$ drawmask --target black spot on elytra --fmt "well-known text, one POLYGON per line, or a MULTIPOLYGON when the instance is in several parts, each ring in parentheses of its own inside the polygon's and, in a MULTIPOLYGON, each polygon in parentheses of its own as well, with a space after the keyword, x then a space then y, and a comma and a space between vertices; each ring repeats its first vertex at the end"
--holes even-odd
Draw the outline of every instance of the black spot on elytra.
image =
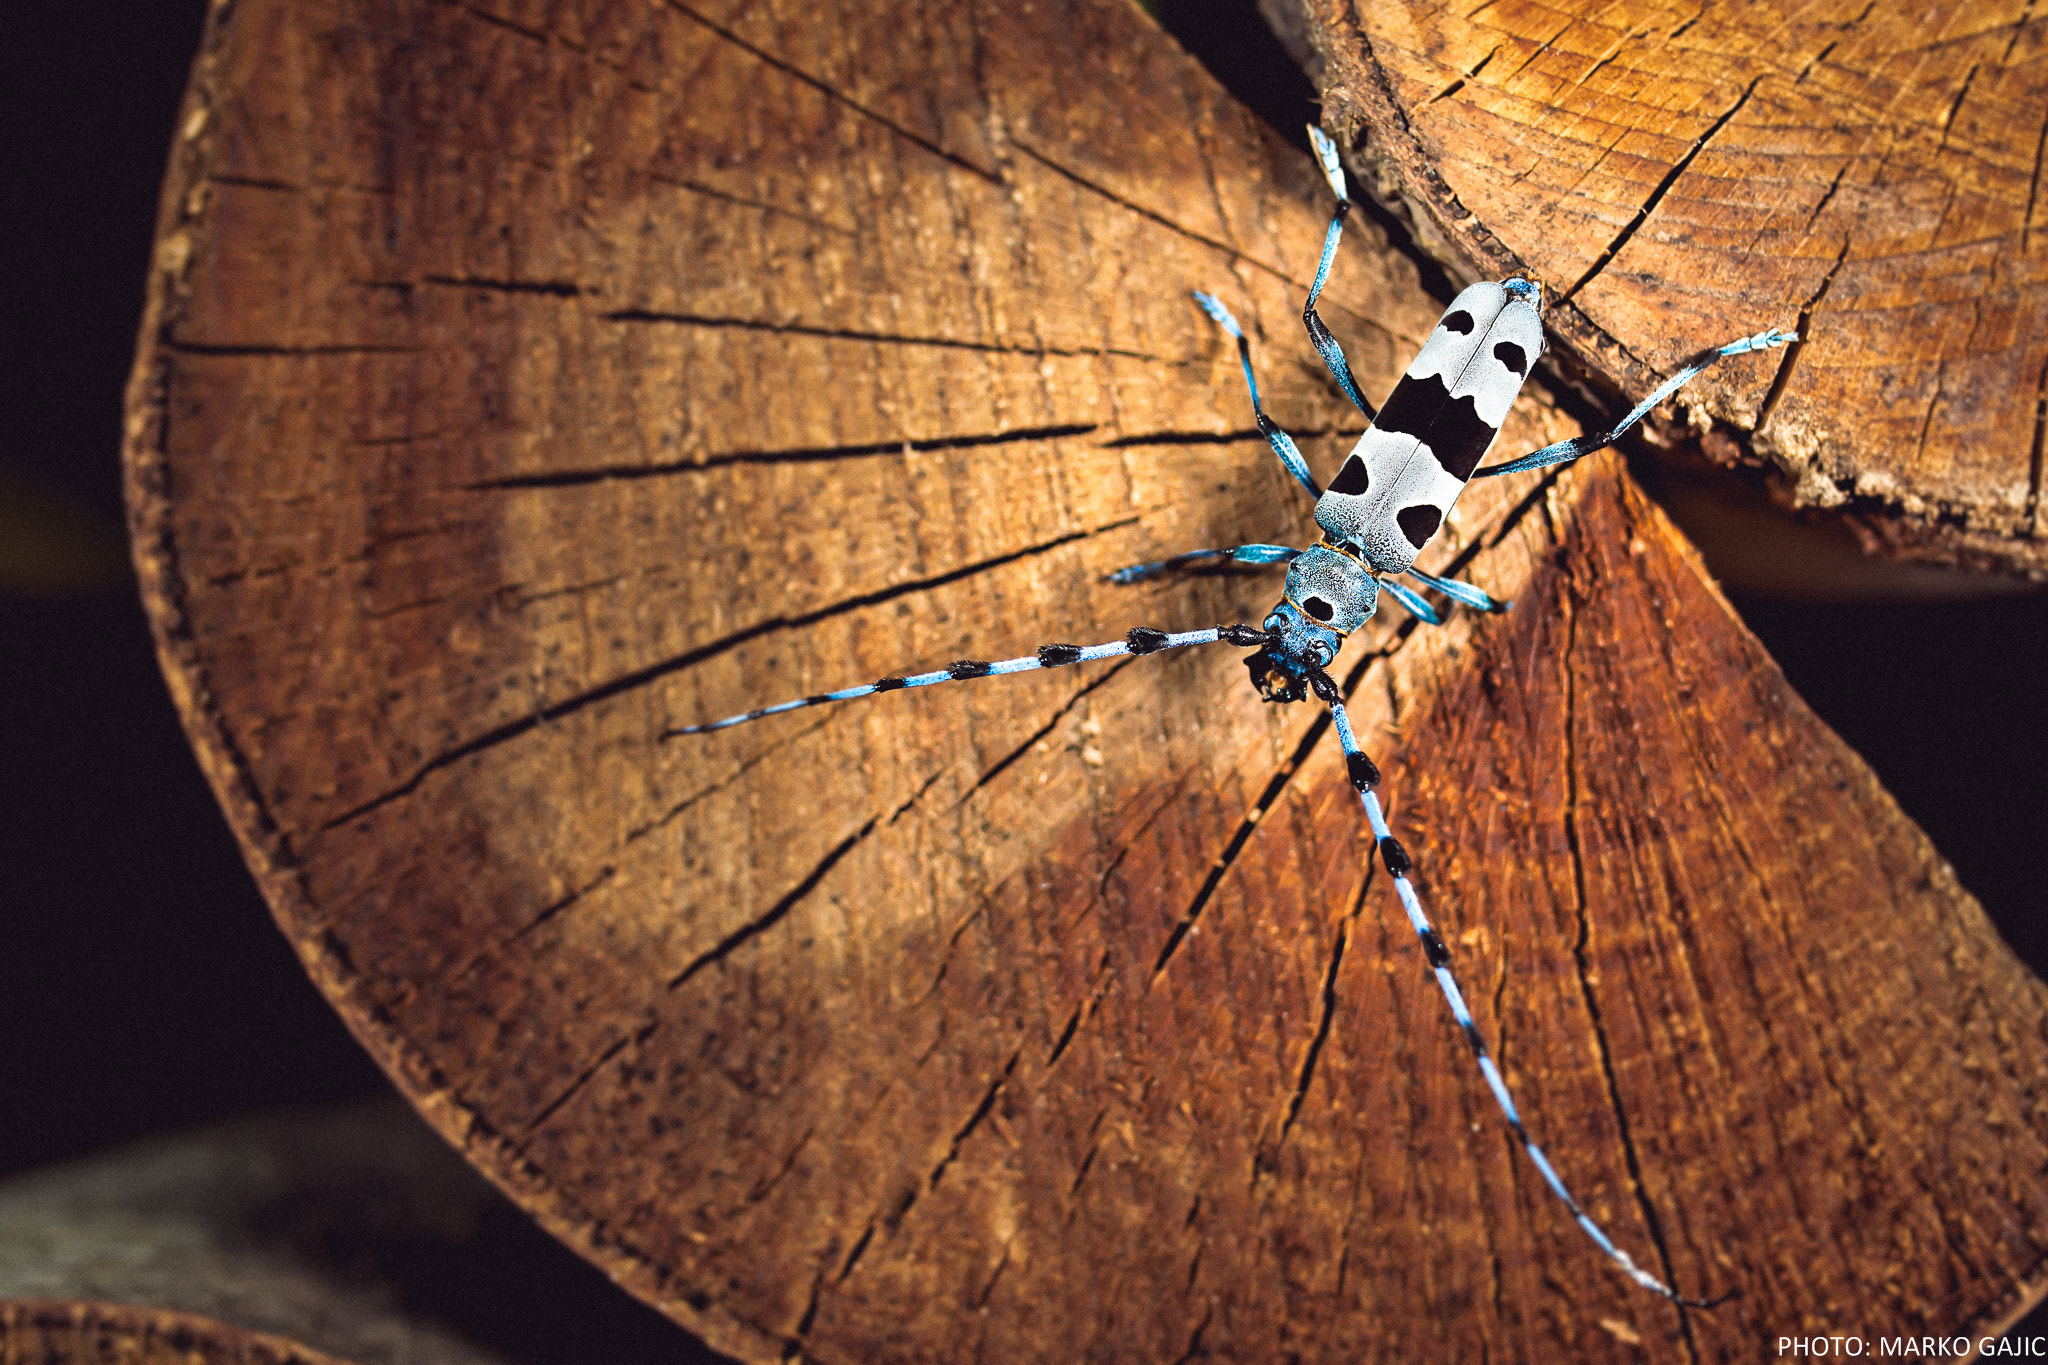
POLYGON ((1441 320, 1440 325, 1443 329, 1463 335, 1472 333, 1475 324, 1473 317, 1466 311, 1459 309, 1449 313, 1441 320))
POLYGON ((1039 661, 1043 667, 1052 668, 1070 665, 1079 661, 1082 651, 1080 647, 1068 644, 1047 644, 1039 647, 1036 652, 1039 661))
POLYGON ((1311 595, 1306 598, 1302 604, 1305 612, 1320 622, 1328 622, 1334 616, 1334 608, 1329 602, 1318 596, 1311 595))
POLYGON ((1397 523, 1405 537, 1418 550, 1424 546, 1440 526, 1442 519, 1441 511, 1433 505, 1421 504, 1401 509, 1396 516, 1397 523))
POLYGON ((1521 346, 1513 342, 1503 341, 1495 346, 1493 354, 1504 366, 1519 376, 1526 376, 1528 363, 1526 354, 1521 346))
POLYGON ((1473 395, 1452 398, 1443 380, 1438 376, 1404 377, 1375 420, 1374 427, 1385 432, 1413 435, 1425 444, 1445 471, 1461 481, 1468 479, 1498 430, 1478 414, 1473 395))
POLYGON ((1370 486, 1369 472, 1360 455, 1354 454, 1347 459, 1327 491, 1354 496, 1365 494, 1370 486))

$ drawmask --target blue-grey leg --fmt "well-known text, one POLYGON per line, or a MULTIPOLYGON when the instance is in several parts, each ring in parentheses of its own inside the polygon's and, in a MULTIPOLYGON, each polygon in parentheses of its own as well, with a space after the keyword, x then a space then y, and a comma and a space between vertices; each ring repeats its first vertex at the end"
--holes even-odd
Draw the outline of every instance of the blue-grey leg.
POLYGON ((1708 1307, 1712 1304, 1685 1297, 1645 1270, 1616 1245, 1575 1199, 1541 1148, 1533 1141, 1475 1022, 1451 969, 1449 949, 1429 920, 1409 879, 1413 864, 1408 854, 1392 835, 1376 793, 1380 773, 1359 746, 1335 683, 1322 669, 1309 674, 1313 690, 1328 707, 1345 754, 1350 780, 1359 796, 1383 862, 1403 908, 1420 941, 1428 965, 1514 1138, 1518 1141, 1550 1189, 1599 1248, 1637 1284, 1672 1301, 1690 1307, 1708 1307))
POLYGON ((1495 599, 1478 587, 1461 581, 1441 578, 1411 567, 1407 572, 1412 577, 1459 603, 1483 612, 1501 612, 1507 610, 1511 603, 1495 599))
POLYGON ((1773 348, 1798 340, 1797 334, 1771 329, 1696 355, 1642 401, 1611 429, 1559 442, 1507 463, 1474 470, 1473 478, 1520 472, 1568 462, 1608 446, 1682 386, 1721 359, 1773 348))
POLYGON ((1331 269, 1341 236, 1344 221, 1352 207, 1348 194, 1346 179, 1335 143, 1319 127, 1309 124, 1308 133, 1319 163, 1336 196, 1336 204, 1319 263, 1303 312, 1303 319, 1312 342, 1322 357, 1328 369, 1348 398, 1371 420, 1377 416, 1377 409, 1364 399, 1339 344, 1320 317, 1316 306, 1331 269))
POLYGON ((1243 369, 1253 404, 1258 428, 1286 469, 1314 498, 1320 498, 1322 491, 1315 482, 1292 438, 1264 413, 1252 367, 1248 340, 1232 314, 1217 298, 1202 291, 1192 291, 1196 303, 1236 341, 1243 369))
POLYGON ((1109 581, 1120 584, 1130 584, 1177 567, 1206 560, 1225 559, 1238 563, 1257 565, 1284 564, 1299 556, 1303 551, 1291 547, 1263 544, 1254 544, 1228 548, 1191 551, 1160 561, 1129 566, 1106 575, 1109 581))
POLYGON ((1390 578, 1380 578, 1378 586, 1397 601, 1411 614, 1430 625, 1442 625, 1442 619, 1438 612, 1422 597, 1404 585, 1390 578))
POLYGON ((1134 628, 1122 640, 1086 647, 1067 644, 1041 645, 1033 655, 996 662, 959 660, 938 671, 885 678, 878 681, 763 707, 711 722, 667 730, 661 738, 704 733, 828 702, 843 701, 881 693, 942 683, 1052 668, 1127 655, 1143 656, 1174 648, 1222 642, 1243 647, 1265 646, 1272 638, 1266 630, 1238 624, 1172 634, 1145 627, 1134 628))

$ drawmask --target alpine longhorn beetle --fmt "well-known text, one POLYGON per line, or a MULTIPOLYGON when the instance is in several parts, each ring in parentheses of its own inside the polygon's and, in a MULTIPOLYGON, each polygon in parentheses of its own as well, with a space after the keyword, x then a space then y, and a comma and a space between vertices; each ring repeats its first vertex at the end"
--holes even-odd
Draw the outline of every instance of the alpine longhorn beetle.
POLYGON ((1341 348, 1316 311, 1351 205, 1336 145, 1319 127, 1307 131, 1337 203, 1302 315, 1310 338, 1342 392, 1371 422, 1326 490, 1318 487, 1295 443, 1262 409, 1245 334, 1228 309, 1212 295, 1196 291, 1193 299, 1237 344, 1258 428, 1290 475, 1316 499, 1317 543, 1302 549, 1266 544, 1199 550, 1117 571, 1109 578, 1125 585, 1181 565, 1216 559, 1256 565, 1288 564, 1285 592, 1259 628, 1237 623, 1175 634, 1139 626, 1117 641, 1097 645, 1047 644, 1025 657, 992 662, 961 660, 931 672, 890 677, 669 731, 664 737, 704 733, 811 706, 904 689, 1221 642, 1258 650, 1245 660, 1254 685, 1267 702, 1292 703, 1314 694, 1329 710, 1377 848, 1438 985, 1511 1132, 1547 1184, 1590 1238, 1636 1284, 1680 1304, 1703 1308, 1642 1268, 1583 1209, 1530 1134, 1462 996, 1445 942, 1432 926, 1410 881, 1411 859, 1390 829, 1376 792, 1380 774, 1357 740, 1330 668, 1345 639, 1374 615, 1382 589, 1424 623, 1441 624, 1441 615, 1402 576, 1479 611, 1495 612, 1507 606, 1473 585, 1424 573, 1413 566, 1469 481, 1571 462, 1609 445, 1716 360, 1785 345, 1798 335, 1771 329, 1695 355, 1608 430, 1561 441, 1506 463, 1477 468, 1544 346, 1541 285, 1521 277, 1472 285, 1457 295, 1381 409, 1363 398, 1341 348))

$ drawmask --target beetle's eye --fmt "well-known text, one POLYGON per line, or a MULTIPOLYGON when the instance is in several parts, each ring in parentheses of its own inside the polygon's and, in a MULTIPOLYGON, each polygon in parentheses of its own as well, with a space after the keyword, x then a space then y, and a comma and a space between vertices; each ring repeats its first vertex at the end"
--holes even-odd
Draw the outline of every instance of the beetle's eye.
POLYGON ((1263 624, 1265 629, 1269 631, 1276 631, 1282 629, 1284 625, 1283 619, 1277 611, 1267 617, 1263 624))
POLYGON ((1318 643, 1314 649, 1317 667, 1326 667, 1332 662, 1334 655, 1328 646, 1318 643))

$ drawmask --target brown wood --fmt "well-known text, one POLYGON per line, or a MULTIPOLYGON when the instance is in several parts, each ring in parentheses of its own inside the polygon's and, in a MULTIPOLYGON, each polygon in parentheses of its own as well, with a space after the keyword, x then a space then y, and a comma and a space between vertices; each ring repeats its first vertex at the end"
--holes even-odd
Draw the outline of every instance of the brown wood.
MULTIPOLYGON (((665 742, 670 727, 915 666, 1264 614, 1277 580, 1218 575, 1115 590, 1106 570, 1191 546, 1307 537, 1308 510, 1250 428, 1234 354, 1184 293, 1218 288, 1254 329, 1271 404, 1326 473, 1355 428, 1297 328, 1328 205, 1310 166, 1234 105, 1137 11, 1114 1, 794 9, 241 1, 214 13, 175 150, 128 430, 137 557, 172 688, 257 874, 314 977, 422 1111, 550 1228, 674 1317, 747 1360, 1529 1359, 1756 1358, 1787 1330, 1981 1330, 2041 1292, 2048 1209, 2048 1001, 1864 767, 1809 715, 1615 461, 1474 487, 1428 559, 1521 600, 1511 615, 1421 632, 1390 609, 1349 648, 1344 681, 1484 1024, 1566 1175, 1623 1242, 1692 1292, 1740 1297, 1684 1319, 1613 1275, 1512 1151, 1368 851, 1334 744, 1310 707, 1262 707, 1228 649, 931 689, 665 742)), ((1349 236, 1327 309, 1370 391, 1383 392, 1436 317, 1411 268, 1361 225, 1349 236)), ((1531 398, 1503 437, 1521 449, 1572 429, 1531 398)))
POLYGON ((249 1332, 205 1317, 136 1306, 68 1300, 0 1300, 0 1365, 348 1365, 343 1361, 272 1335, 249 1332))
POLYGON ((1481 4, 1269 0, 1316 47, 1328 121, 1364 142, 1376 184, 1415 213, 1421 238, 1462 269, 1491 277, 1526 269, 1550 289, 1552 327, 1593 370, 1640 394, 1691 351, 1774 324, 1806 335, 1763 384, 1744 372, 1709 375, 1681 400, 1754 436, 1792 505, 1841 511, 1873 549, 2041 577, 2048 572, 2040 494, 2048 399, 2048 200, 2040 193, 2048 113, 2048 19, 2028 0, 1834 0, 1814 5, 1505 0, 1481 4))

